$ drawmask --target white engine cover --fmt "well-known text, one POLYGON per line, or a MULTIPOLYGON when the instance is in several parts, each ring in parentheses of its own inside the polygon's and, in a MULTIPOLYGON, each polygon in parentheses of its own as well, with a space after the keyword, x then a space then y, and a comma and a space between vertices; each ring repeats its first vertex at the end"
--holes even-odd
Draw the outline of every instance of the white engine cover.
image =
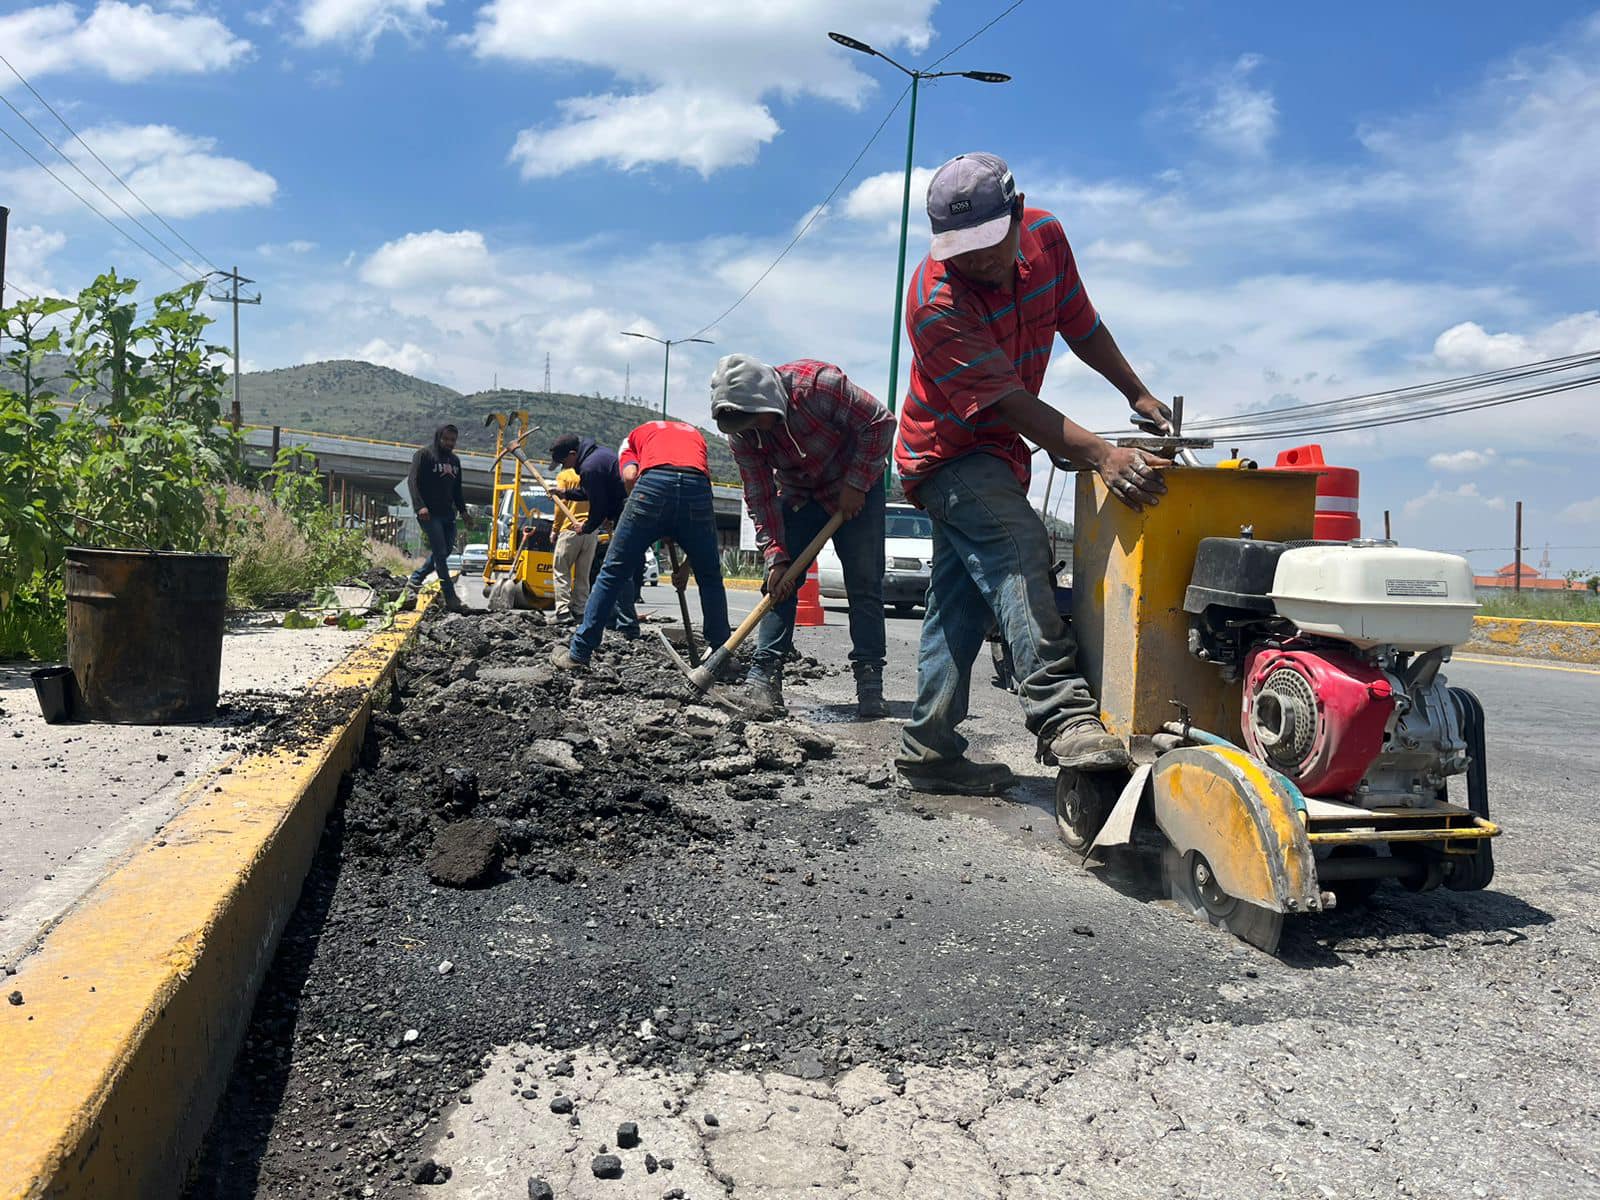
POLYGON ((1402 650, 1419 651, 1465 643, 1472 632, 1472 619, 1477 607, 1470 563, 1459 555, 1381 545, 1348 544, 1288 548, 1278 559, 1271 596, 1278 613, 1305 632, 1340 639, 1364 648, 1388 644, 1402 650))

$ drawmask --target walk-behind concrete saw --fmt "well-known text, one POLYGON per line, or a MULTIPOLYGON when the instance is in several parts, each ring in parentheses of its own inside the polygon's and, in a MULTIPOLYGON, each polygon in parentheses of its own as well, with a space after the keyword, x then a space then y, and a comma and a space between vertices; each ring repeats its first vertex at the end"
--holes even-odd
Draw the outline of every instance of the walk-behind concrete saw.
POLYGON ((1078 476, 1073 611, 1082 668, 1100 696, 1106 727, 1126 740, 1137 767, 1132 773, 1060 773, 1055 808, 1063 840, 1087 856, 1134 840, 1135 828, 1155 829, 1168 893, 1183 909, 1271 953, 1278 945, 1285 916, 1307 916, 1364 900, 1386 878, 1413 890, 1484 888, 1494 874, 1484 750, 1484 708, 1469 691, 1448 685, 1440 667, 1470 634, 1475 606, 1471 568, 1460 556, 1403 548, 1386 541, 1314 542, 1315 475, 1225 467, 1174 466, 1159 505, 1136 513, 1114 499, 1096 474, 1078 476), (1454 780, 1465 803, 1449 799, 1454 780))

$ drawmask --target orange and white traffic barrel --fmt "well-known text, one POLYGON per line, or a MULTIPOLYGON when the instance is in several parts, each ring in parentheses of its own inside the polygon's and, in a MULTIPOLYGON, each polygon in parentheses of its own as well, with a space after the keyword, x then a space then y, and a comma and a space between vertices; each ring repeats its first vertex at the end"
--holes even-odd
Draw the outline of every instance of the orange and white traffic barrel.
POLYGON ((1320 540, 1346 541, 1360 538, 1359 499, 1359 470, 1325 464, 1320 444, 1309 444, 1280 452, 1272 469, 1313 472, 1317 474, 1316 505, 1314 537, 1320 540))

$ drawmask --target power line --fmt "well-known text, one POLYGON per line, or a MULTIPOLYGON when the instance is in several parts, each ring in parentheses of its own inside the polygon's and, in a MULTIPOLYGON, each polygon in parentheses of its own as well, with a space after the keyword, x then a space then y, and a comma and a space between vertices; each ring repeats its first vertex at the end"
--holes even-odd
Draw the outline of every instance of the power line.
POLYGON ((716 326, 740 306, 776 268, 809 230, 850 177, 904 101, 910 89, 908 85, 827 195, 773 261, 749 287, 721 314, 689 336, 697 337, 716 326))
POLYGON ((1012 4, 967 38, 924 69, 931 71, 936 69, 949 58, 970 44, 1011 13, 1021 6, 1024 0, 1016 0, 1012 4))
POLYGON ((1399 403, 1479 390, 1490 385, 1589 366, 1600 363, 1600 351, 1583 353, 1396 389, 1367 393, 1321 402, 1288 406, 1184 423, 1186 431, 1197 432, 1246 427, 1255 428, 1304 420, 1311 413, 1334 412, 1341 416, 1363 411, 1376 412, 1399 403))
MULTIPOLYGON (((107 164, 89 144, 1 53, 0 60, 23 85, 90 155, 109 174, 153 217, 207 265, 215 269, 215 264, 155 210, 112 168, 107 164)), ((175 257, 184 258, 173 251, 175 257)))
POLYGON ((120 235, 143 252, 159 265, 170 271, 186 283, 191 281, 184 273, 162 258, 117 224, 72 187, 27 147, 20 142, 5 128, 0 126, 0 133, 59 184, 120 235))
POLYGON ((130 213, 95 180, 87 174, 77 162, 68 155, 36 126, 33 122, 4 95, 0 93, 0 103, 4 103, 31 130, 118 210, 126 218, 175 258, 196 274, 202 273, 199 267, 189 261, 156 233, 150 229, 130 213))

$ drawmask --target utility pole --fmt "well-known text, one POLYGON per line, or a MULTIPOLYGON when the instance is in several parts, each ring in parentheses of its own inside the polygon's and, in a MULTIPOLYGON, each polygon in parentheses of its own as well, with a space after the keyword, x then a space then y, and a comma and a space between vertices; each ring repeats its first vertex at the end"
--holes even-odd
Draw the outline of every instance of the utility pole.
POLYGON ((551 394, 551 365, 550 354, 547 352, 545 359, 543 386, 544 397, 548 400, 551 394))
POLYGON ((1522 547, 1523 525, 1523 502, 1518 500, 1515 507, 1515 528, 1514 593, 1520 597, 1522 579, 1522 547))
POLYGON ((239 304, 261 304, 261 296, 259 292, 253 297, 240 296, 240 284, 256 282, 240 275, 235 265, 230 272, 212 271, 207 274, 208 279, 214 277, 227 282, 231 285, 231 292, 221 294, 209 293, 210 299, 231 304, 233 319, 233 393, 231 423, 234 431, 238 432, 242 425, 239 304))
MULTIPOLYGON (((625 384, 623 396, 623 402, 626 403, 630 401, 631 384, 631 362, 625 365, 625 384)), ((0 268, 3 268, 3 258, 0 258, 0 268)), ((0 242, 0 246, 3 246, 3 242, 0 242)))

